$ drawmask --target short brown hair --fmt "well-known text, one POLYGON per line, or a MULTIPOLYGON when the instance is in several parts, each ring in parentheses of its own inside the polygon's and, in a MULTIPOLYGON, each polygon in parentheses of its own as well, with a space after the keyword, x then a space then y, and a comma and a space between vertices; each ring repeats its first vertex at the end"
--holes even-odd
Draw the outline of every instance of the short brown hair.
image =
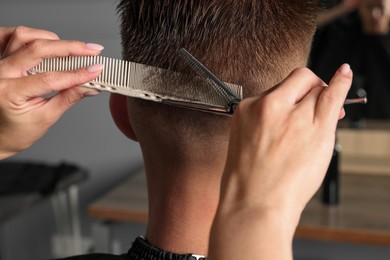
POLYGON ((311 42, 311 37, 316 25, 317 1, 304 0, 162 0, 121 0, 118 8, 121 18, 121 29, 123 52, 123 57, 127 60, 174 70, 181 66, 176 51, 183 46, 220 77, 224 80, 244 85, 247 78, 269 77, 281 80, 279 71, 284 70, 289 61, 309 51, 311 42))
POLYGON ((295 67, 305 65, 310 48, 313 34, 315 30, 318 1, 314 0, 121 0, 118 7, 118 12, 121 18, 121 33, 124 59, 171 70, 179 70, 181 62, 177 53, 178 49, 183 47, 188 50, 218 76, 224 81, 238 84, 244 86, 244 96, 251 96, 259 93, 282 80, 295 67))

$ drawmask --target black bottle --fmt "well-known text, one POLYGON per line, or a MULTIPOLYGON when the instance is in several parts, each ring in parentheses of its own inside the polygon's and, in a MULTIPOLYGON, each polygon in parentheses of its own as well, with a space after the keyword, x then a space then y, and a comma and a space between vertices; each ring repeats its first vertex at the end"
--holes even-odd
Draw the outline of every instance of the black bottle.
POLYGON ((339 159, 340 147, 341 146, 336 143, 333 153, 331 161, 323 182, 322 185, 322 201, 324 204, 331 205, 336 205, 339 203, 339 199, 340 193, 339 195, 340 186, 339 159))

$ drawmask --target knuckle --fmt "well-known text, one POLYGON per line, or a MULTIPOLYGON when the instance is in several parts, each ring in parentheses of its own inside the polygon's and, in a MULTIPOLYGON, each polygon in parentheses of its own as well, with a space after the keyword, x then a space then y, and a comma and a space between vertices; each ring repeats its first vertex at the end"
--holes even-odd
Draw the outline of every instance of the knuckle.
POLYGON ((66 71, 67 75, 68 81, 72 86, 82 84, 83 82, 83 77, 82 75, 83 69, 78 69, 80 70, 75 70, 67 72, 66 71))
POLYGON ((52 73, 44 73, 39 75, 41 83, 42 83, 47 86, 52 86, 57 80, 58 82, 58 76, 57 78, 56 74, 52 73))
POLYGON ((73 105, 82 99, 84 96, 81 90, 79 90, 81 89, 76 87, 68 90, 68 94, 66 100, 68 106, 72 106, 73 105))
POLYGON ((44 45, 46 42, 46 40, 40 39, 35 39, 27 44, 26 46, 29 52, 35 53, 39 53, 44 47, 44 45))
POLYGON ((13 32, 14 37, 18 38, 22 38, 26 33, 29 29, 28 27, 20 25, 20 26, 15 27, 14 34, 13 32))
POLYGON ((279 111, 280 110, 281 102, 281 101, 276 92, 273 92, 269 94, 262 97, 261 102, 258 103, 258 109, 260 109, 263 111, 270 111, 270 113, 275 113, 279 111))
POLYGON ((327 103, 331 104, 337 102, 340 98, 338 94, 333 92, 333 91, 324 90, 322 94, 322 99, 327 103))
POLYGON ((59 39, 59 37, 56 33, 49 31, 36 29, 21 25, 16 27, 15 27, 13 35, 18 38, 23 38, 25 34, 35 32, 33 33, 38 34, 42 37, 41 38, 55 39, 59 39))
POLYGON ((75 86, 77 86, 83 83, 83 78, 79 70, 75 71, 61 72, 50 72, 39 74, 40 79, 41 83, 53 90, 57 88, 67 88, 75 86))
POLYGON ((301 75, 314 74, 309 68, 305 67, 297 67, 299 68, 295 68, 292 72, 291 74, 293 75, 297 75, 297 76, 301 75))

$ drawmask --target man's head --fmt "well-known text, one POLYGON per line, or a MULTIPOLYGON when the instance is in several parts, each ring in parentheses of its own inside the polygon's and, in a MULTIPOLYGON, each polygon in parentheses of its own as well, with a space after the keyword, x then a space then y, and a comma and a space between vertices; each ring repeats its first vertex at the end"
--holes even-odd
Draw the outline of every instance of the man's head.
MULTIPOLYGON (((224 81, 242 85, 245 96, 257 95, 281 81, 294 68, 305 65, 310 49, 312 37, 316 27, 316 17, 318 5, 317 0, 152 0, 121 0, 118 9, 121 19, 121 31, 124 59, 180 72, 183 64, 177 52, 179 48, 185 48, 224 81)), ((226 140, 229 122, 228 118, 134 99, 129 99, 128 103, 130 122, 140 143, 145 143, 162 139, 166 140, 164 144, 180 150, 183 145, 191 148, 215 141, 220 135, 226 140)), ((161 83, 166 79, 161 75, 161 83)))
POLYGON ((366 34, 373 35, 387 35, 390 31, 390 0, 359 0, 359 11, 362 21, 363 30, 366 34))

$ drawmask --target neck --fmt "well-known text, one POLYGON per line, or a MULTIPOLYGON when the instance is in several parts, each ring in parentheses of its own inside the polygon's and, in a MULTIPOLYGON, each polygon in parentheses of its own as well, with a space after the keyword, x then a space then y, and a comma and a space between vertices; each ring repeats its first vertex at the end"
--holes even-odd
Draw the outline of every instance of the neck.
POLYGON ((179 155, 162 156, 159 154, 155 156, 150 154, 144 157, 148 183, 149 205, 149 219, 146 237, 150 242, 158 247, 170 252, 182 254, 187 253, 192 253, 202 255, 207 255, 208 248, 209 234, 217 207, 219 198, 220 182, 226 158, 226 154, 223 149, 217 156, 202 156, 194 159, 194 155, 188 158, 182 153, 179 155), (170 158, 175 158, 175 160, 170 160, 170 158))

